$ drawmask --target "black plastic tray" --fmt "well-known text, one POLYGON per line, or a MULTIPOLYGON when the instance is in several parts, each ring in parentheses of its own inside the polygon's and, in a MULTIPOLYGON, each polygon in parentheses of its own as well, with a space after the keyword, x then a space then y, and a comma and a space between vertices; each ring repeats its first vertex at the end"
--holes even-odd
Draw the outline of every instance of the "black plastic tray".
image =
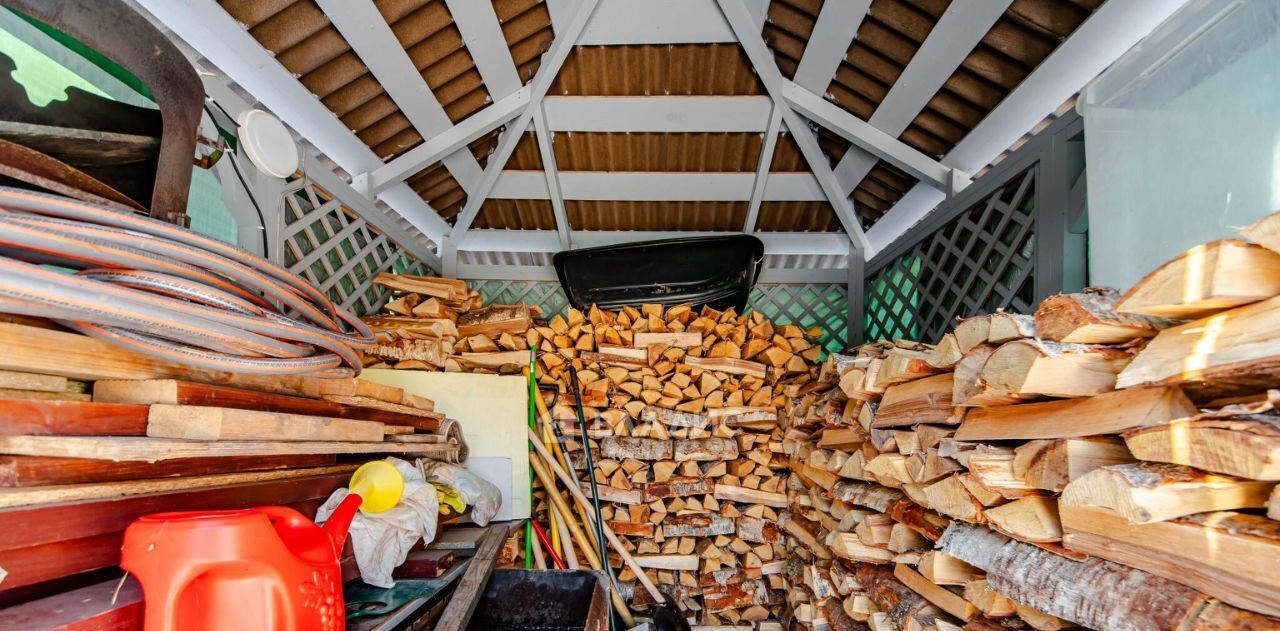
POLYGON ((764 255, 764 245, 760 239, 746 234, 661 240, 560 252, 554 256, 553 261, 562 286, 571 305, 582 310, 594 304, 605 310, 646 303, 708 305, 716 309, 736 308, 740 311, 745 308, 752 288, 758 278, 764 255))

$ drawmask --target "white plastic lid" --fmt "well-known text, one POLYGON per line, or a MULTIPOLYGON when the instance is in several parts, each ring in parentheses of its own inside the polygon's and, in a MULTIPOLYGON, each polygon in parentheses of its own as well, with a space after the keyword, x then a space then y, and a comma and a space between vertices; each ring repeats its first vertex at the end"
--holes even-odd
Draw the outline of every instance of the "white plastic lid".
POLYGON ((286 178, 296 172, 299 166, 299 153, 291 135, 281 121, 269 113, 259 109, 247 109, 238 116, 239 132, 239 143, 252 163, 264 173, 279 178, 286 178))

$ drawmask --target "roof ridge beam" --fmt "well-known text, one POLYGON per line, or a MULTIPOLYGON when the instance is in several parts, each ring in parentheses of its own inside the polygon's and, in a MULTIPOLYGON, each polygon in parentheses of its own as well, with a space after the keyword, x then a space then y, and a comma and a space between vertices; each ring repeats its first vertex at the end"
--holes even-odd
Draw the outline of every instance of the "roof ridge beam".
MULTIPOLYGON (((894 137, 900 136, 986 35, 1008 8, 1013 0, 955 0, 946 10, 867 122, 894 137)), ((842 188, 848 195, 863 180, 879 160, 876 156, 860 149, 847 152, 835 169, 842 188)))
MULTIPOLYGON (((517 230, 475 229, 470 232, 467 242, 459 246, 459 251, 479 251, 553 253, 561 250, 559 238, 555 230, 517 230)), ((848 253, 850 242, 846 236, 838 232, 759 232, 755 234, 765 245, 767 255, 844 255, 848 253)), ((672 238, 736 235, 742 234, 736 231, 599 231, 573 230, 571 236, 575 247, 586 248, 672 238)))
MULTIPOLYGON (((565 200, 622 201, 750 201, 754 193, 756 183, 760 181, 754 172, 674 172, 558 171, 559 192, 565 200)), ((807 173, 771 173, 760 194, 760 201, 826 201, 827 197, 815 177, 807 173)), ((508 170, 503 172, 490 193, 490 199, 553 199, 541 170, 508 170)))
MULTIPOLYGON (((317 4, 422 138, 429 138, 450 128, 452 123, 439 101, 429 87, 380 12, 371 0, 316 0, 317 4)), ((482 174, 482 169, 470 151, 457 151, 444 157, 445 165, 464 190, 469 192, 474 189, 482 174)))
POLYGON ((549 51, 543 56, 541 65, 530 83, 529 103, 501 136, 496 150, 489 157, 487 167, 476 191, 470 194, 450 233, 451 239, 460 246, 468 230, 474 221, 483 203, 496 183, 524 132, 528 128, 534 113, 540 111, 542 100, 576 43, 578 38, 600 0, 583 0, 576 13, 562 35, 556 37, 549 51))
POLYGON ((767 130, 772 104, 768 96, 693 96, 662 95, 658 96, 547 96, 543 101, 549 130, 555 132, 759 132, 767 130))

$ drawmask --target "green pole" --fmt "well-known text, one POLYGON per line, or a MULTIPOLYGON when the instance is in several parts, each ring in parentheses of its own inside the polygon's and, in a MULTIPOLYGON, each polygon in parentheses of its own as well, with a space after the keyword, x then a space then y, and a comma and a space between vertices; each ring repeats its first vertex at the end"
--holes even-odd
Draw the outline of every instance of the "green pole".
MULTIPOLYGON (((538 395, 535 376, 536 360, 536 350, 531 346, 528 379, 529 394, 528 409, 528 424, 530 428, 536 431, 535 419, 536 415, 536 405, 533 397, 538 395)), ((525 533, 525 569, 532 569, 532 556, 533 536, 532 521, 535 517, 531 511, 530 521, 526 522, 525 533)), ((530 497, 533 497, 533 488, 534 472, 530 464, 530 497)))

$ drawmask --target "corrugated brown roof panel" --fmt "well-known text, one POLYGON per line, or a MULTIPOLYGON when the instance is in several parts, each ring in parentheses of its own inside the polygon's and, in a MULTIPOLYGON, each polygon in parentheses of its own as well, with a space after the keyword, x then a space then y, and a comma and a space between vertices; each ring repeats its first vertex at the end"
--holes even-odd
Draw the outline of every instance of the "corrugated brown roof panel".
POLYGON ((518 73, 522 82, 528 82, 536 72, 540 64, 542 54, 548 50, 554 37, 548 9, 542 0, 493 0, 493 7, 498 18, 518 73))
MULTIPOLYGON (((823 5, 823 0, 774 0, 769 4, 766 21, 762 31, 763 39, 775 53, 777 63, 782 74, 788 78, 793 78, 817 19, 823 5)), ((832 0, 837 2, 848 0, 832 0)))
POLYGON ((948 80, 901 136, 903 141, 927 154, 938 157, 948 152, 1013 90, 1101 5, 1101 0, 1071 2, 1059 0, 1015 0, 948 80))
POLYGON ((753 172, 756 168, 761 147, 761 136, 757 133, 646 133, 556 132, 553 143, 557 167, 561 171, 753 172))
POLYGON ((632 45, 612 46, 577 46, 569 55, 549 93, 564 95, 601 96, 688 95, 745 95, 764 94, 763 89, 739 45, 725 44, 632 45))
POLYGON ((535 133, 531 131, 525 133, 516 146, 512 155, 505 166, 505 170, 543 170, 543 165, 535 133))
POLYGON ((555 223, 553 209, 549 200, 486 199, 473 224, 474 228, 484 229, 537 230, 555 230, 555 223))
POLYGON ((827 232, 843 230, 829 203, 822 201, 764 201, 761 205, 757 219, 756 230, 763 232, 788 232, 792 231, 813 232, 827 232))
POLYGON ((710 201, 615 201, 565 200, 565 207, 570 227, 575 230, 692 231, 741 231, 746 216, 747 202, 710 201))

